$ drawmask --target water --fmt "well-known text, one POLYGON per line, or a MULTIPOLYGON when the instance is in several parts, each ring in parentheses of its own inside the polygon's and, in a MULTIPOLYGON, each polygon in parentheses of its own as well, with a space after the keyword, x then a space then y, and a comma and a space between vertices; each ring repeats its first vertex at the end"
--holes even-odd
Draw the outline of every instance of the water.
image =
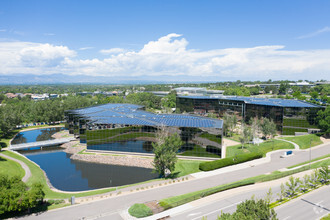
POLYGON ((46 173, 51 183, 55 188, 66 191, 79 191, 95 189, 113 186, 119 186, 136 183, 156 178, 159 176, 151 171, 152 169, 114 165, 91 163, 75 160, 70 160, 71 155, 62 151, 57 148, 57 149, 38 151, 34 153, 28 153, 32 151, 22 151, 25 156, 39 165, 46 173))
POLYGON ((57 132, 66 129, 62 127, 55 127, 53 128, 48 128, 31 130, 27 131, 19 132, 16 136, 12 141, 11 144, 17 144, 34 142, 39 141, 43 141, 50 140, 54 139, 51 136, 57 132))
POLYGON ((110 143, 95 145, 88 145, 87 149, 94 150, 117 151, 126 152, 148 153, 153 153, 152 141, 146 141, 136 140, 134 141, 127 141, 110 143))

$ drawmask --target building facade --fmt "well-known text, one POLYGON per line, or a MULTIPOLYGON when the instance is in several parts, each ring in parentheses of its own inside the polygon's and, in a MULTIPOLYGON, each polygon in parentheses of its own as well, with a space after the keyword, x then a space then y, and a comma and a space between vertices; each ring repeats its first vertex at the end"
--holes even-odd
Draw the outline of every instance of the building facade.
POLYGON ((80 138, 80 143, 87 143, 87 150, 109 151, 137 153, 153 153, 152 143, 157 141, 157 133, 161 130, 169 134, 178 133, 183 143, 178 153, 182 156, 207 157, 220 157, 222 144, 222 129, 223 121, 204 117, 178 114, 156 114, 145 111, 143 106, 127 104, 106 104, 92 107, 67 111, 66 114, 67 127, 70 133, 80 138))
POLYGON ((178 111, 183 112, 192 113, 200 115, 204 115, 208 113, 214 113, 221 117, 226 113, 231 114, 235 114, 239 120, 244 120, 247 124, 251 118, 268 118, 274 121, 277 127, 278 131, 285 135, 291 135, 296 133, 294 132, 307 132, 310 130, 314 130, 317 128, 315 119, 319 110, 324 107, 309 103, 297 100, 277 99, 258 98, 250 97, 224 96, 219 97, 199 96, 177 96, 177 107, 178 111))

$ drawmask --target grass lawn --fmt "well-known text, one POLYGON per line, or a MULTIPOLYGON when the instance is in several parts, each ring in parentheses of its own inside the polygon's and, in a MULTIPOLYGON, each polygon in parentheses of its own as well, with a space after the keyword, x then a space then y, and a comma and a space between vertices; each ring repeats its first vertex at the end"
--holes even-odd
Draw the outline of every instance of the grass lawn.
POLYGON ((3 157, 0 157, 0 175, 5 174, 3 175, 7 175, 10 178, 14 176, 18 176, 21 179, 25 175, 25 171, 24 170, 20 165, 20 164, 16 162, 3 157))
POLYGON ((327 215, 320 219, 323 220, 330 220, 330 214, 327 215))
POLYGON ((233 133, 232 136, 224 137, 226 138, 230 140, 231 140, 235 141, 240 142, 240 135, 235 133, 233 133))
POLYGON ((310 135, 306 135, 291 137, 284 137, 283 139, 294 142, 300 146, 300 149, 306 149, 310 147, 310 143, 312 147, 315 146, 319 145, 323 143, 320 139, 320 137, 315 134, 308 134, 310 135))
POLYGON ((194 145, 192 149, 186 150, 183 152, 178 154, 178 155, 182 156, 186 156, 203 157, 207 157, 220 158, 222 157, 218 155, 213 153, 207 152, 206 149, 198 145, 194 145))
POLYGON ((144 204, 139 204, 138 203, 134 204, 134 205, 130 207, 128 211, 130 215, 135 217, 140 218, 149 216, 153 214, 152 211, 149 207, 144 204))
POLYGON ((268 152, 280 149, 294 149, 294 146, 290 143, 284 141, 273 139, 264 142, 258 145, 249 144, 245 144, 245 145, 242 150, 241 144, 233 146, 227 147, 226 152, 226 157, 231 157, 240 154, 244 154, 254 152, 262 153, 264 157, 265 156, 267 152, 268 152))
MULTIPOLYGON (((317 161, 325 158, 329 158, 330 156, 330 154, 329 154, 316 158, 312 159, 311 162, 317 161)), ((309 161, 308 161, 298 164, 288 167, 287 168, 289 169, 299 166, 306 164, 309 164, 309 161)))
MULTIPOLYGON (((234 188, 247 185, 253 184, 259 182, 264 182, 273 180, 277 179, 307 170, 310 168, 307 166, 291 171, 279 172, 281 171, 276 171, 270 174, 265 174, 249 178, 244 179, 236 182, 222 185, 202 190, 181 195, 175 196, 160 200, 159 204, 166 209, 172 208, 204 197, 215 193, 234 188)), ((328 160, 322 161, 311 165, 311 169, 318 168, 325 165, 330 165, 330 159, 328 160)))
POLYGON ((187 175, 193 173, 200 172, 199 167, 199 165, 201 161, 189 160, 178 160, 175 166, 175 170, 173 172, 172 176, 175 177, 179 177, 187 175))
POLYGON ((207 133, 204 133, 200 135, 201 138, 205 138, 209 140, 217 143, 221 145, 221 137, 219 136, 207 133))

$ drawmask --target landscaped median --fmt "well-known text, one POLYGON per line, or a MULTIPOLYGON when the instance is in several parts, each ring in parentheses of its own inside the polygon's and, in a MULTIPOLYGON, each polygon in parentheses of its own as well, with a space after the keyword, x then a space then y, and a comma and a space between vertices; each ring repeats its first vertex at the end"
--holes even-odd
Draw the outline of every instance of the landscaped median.
MULTIPOLYGON (((294 170, 281 172, 279 171, 274 171, 273 173, 269 174, 260 175, 231 183, 218 186, 198 191, 176 196, 171 197, 158 201, 159 204, 164 210, 176 207, 207 196, 223 191, 243 186, 254 184, 260 182, 265 182, 285 177, 297 173, 308 170, 330 165, 330 159, 328 159, 312 164, 310 168, 308 165, 294 170)), ((146 215, 140 217, 148 217, 146 215)))

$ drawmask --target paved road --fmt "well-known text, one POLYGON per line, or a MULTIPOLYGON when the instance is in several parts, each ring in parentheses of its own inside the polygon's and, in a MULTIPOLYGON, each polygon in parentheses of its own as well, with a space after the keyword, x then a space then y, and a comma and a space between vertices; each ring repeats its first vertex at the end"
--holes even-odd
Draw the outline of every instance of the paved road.
MULTIPOLYGON (((28 216, 27 219, 49 219, 47 220, 56 219, 78 219, 89 218, 96 219, 96 216, 104 214, 110 215, 112 220, 120 217, 116 214, 111 214, 117 211, 126 209, 135 203, 140 203, 148 201, 157 200, 203 189, 240 180, 246 178, 270 172, 293 165, 309 160, 309 151, 295 151, 293 156, 285 158, 279 158, 284 153, 280 152, 276 153, 271 156, 272 162, 227 173, 189 181, 169 185, 162 187, 129 194, 106 199, 87 204, 76 205, 68 208, 42 213, 37 216, 28 216)), ((330 153, 330 142, 322 147, 318 148, 312 150, 312 158, 318 157, 330 153)))
POLYGON ((288 203, 278 207, 277 206, 275 210, 279 219, 288 220, 293 220, 297 219, 302 220, 307 220, 318 219, 327 213, 330 213, 330 186, 325 186, 315 192, 313 192, 288 203))
POLYGON ((0 156, 6 158, 10 160, 12 160, 20 164, 23 169, 24 169, 25 173, 24 177, 22 179, 23 182, 27 182, 27 181, 30 177, 31 176, 31 172, 29 168, 25 163, 21 161, 6 155, 0 153, 0 156))

